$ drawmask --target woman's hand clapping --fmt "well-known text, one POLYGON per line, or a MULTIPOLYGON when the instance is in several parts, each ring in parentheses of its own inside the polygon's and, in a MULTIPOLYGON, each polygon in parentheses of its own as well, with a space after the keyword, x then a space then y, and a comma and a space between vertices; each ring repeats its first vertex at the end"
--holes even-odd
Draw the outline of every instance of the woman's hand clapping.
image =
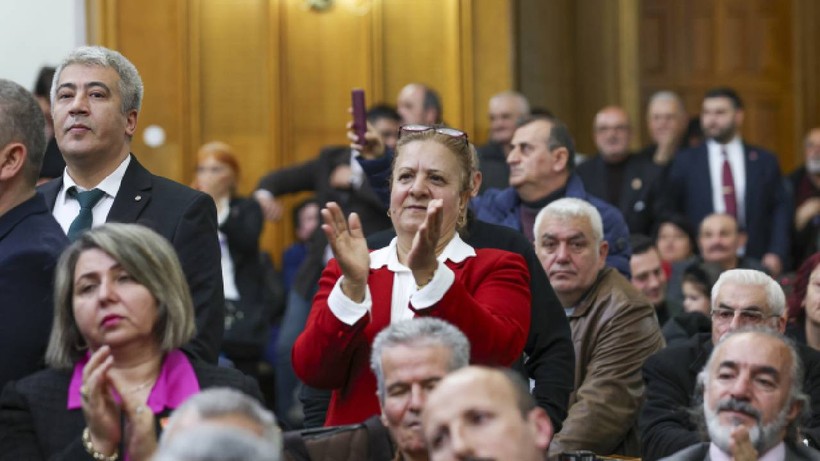
POLYGON ((352 213, 346 221, 340 206, 334 202, 328 202, 321 212, 324 223, 322 227, 335 257, 345 278, 342 283, 342 290, 347 297, 356 302, 364 301, 370 262, 369 253, 359 217, 356 213, 352 213))

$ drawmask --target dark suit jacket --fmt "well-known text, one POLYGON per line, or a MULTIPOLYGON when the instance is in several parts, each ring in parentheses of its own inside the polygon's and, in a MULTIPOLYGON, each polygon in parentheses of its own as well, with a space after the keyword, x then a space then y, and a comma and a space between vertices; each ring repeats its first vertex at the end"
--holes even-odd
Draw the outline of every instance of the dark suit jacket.
MULTIPOLYGON (((186 352, 211 363, 216 363, 222 339, 224 319, 224 302, 221 269, 221 256, 217 234, 216 209, 212 197, 175 182, 152 174, 137 161, 133 154, 106 222, 138 223, 152 229, 170 241, 179 258, 192 294, 196 318, 197 333, 194 339, 183 348, 186 352)), ((61 176, 40 187, 49 208, 53 209, 58 194, 63 184, 61 176)))
MULTIPOLYGON (((623 173, 623 181, 620 187, 620 198, 619 203, 613 203, 622 213, 631 233, 639 233, 650 236, 655 221, 656 201, 662 168, 652 162, 651 158, 634 154, 628 157, 625 161, 623 173)), ((608 177, 606 165, 600 154, 595 157, 583 163, 577 167, 577 173, 581 178, 588 193, 599 198, 607 198, 608 184, 608 177)))
MULTIPOLYGON (((786 268, 789 260, 792 207, 781 174, 776 157, 771 152, 752 146, 744 144, 744 152, 746 176, 745 199, 745 216, 748 239, 746 250, 747 255, 760 260, 765 253, 773 253, 779 255, 786 268)), ((703 145, 679 153, 671 164, 666 183, 666 191, 662 207, 685 214, 696 229, 704 217, 714 212, 707 146, 703 145)))
MULTIPOLYGON (((0 396, 0 460, 93 460, 82 446, 81 435, 86 423, 81 409, 67 410, 68 389, 73 370, 46 369, 17 382, 12 382, 7 385, 0 396)), ((201 389, 220 386, 234 388, 262 401, 261 393, 255 380, 233 369, 223 368, 196 361, 191 361, 201 389)), ((157 414, 157 422, 168 413, 157 414)))
MULTIPOLYGON (((639 418, 639 426, 641 434, 641 451, 642 459, 655 461, 701 441, 697 428, 688 411, 701 401, 701 397, 695 395, 696 375, 703 369, 713 348, 710 332, 694 336, 684 344, 668 347, 651 356, 646 362, 643 368, 643 375, 646 386, 645 399, 639 418)), ((820 353, 804 345, 798 345, 798 353, 804 365, 805 375, 803 390, 811 399, 810 419, 803 426, 803 432, 815 440, 820 429, 820 353)))
POLYGON ((0 318, 0 387, 10 380, 21 378, 42 368, 53 317, 53 275, 57 259, 69 242, 58 223, 49 212, 42 195, 39 193, 0 216, 0 318))
MULTIPOLYGON (((350 148, 346 146, 335 146, 323 149, 317 158, 301 164, 275 171, 264 176, 259 181, 258 188, 271 192, 274 196, 305 191, 314 191, 318 202, 323 206, 326 202, 333 201, 338 203, 346 215, 355 212, 359 215, 365 236, 393 225, 387 215, 387 207, 366 179, 359 189, 335 189, 330 184, 330 176, 336 167, 350 163, 351 155, 350 148)), ((323 257, 327 242, 323 232, 319 226, 311 237, 308 255, 298 271, 293 289, 304 298, 311 298, 324 265, 323 257)))
MULTIPOLYGON (((462 232, 464 241, 475 248, 494 248, 520 254, 525 258, 530 274, 531 306, 531 321, 527 342, 524 349, 524 362, 516 363, 515 367, 524 369, 528 377, 534 380, 533 394, 539 406, 545 409, 551 418, 556 433, 560 430, 567 415, 569 396, 574 388, 575 357, 569 324, 565 313, 553 290, 535 253, 532 246, 521 233, 507 227, 488 223, 475 219, 470 215, 467 232, 462 232)), ((386 247, 395 235, 395 231, 389 230, 377 234, 367 239, 370 249, 386 247)))
POLYGON ((506 156, 502 145, 495 142, 489 141, 489 142, 477 148, 479 160, 479 168, 483 177, 479 193, 491 188, 504 189, 509 187, 509 175, 510 171, 509 166, 506 162, 506 156))
MULTIPOLYGON (((709 449, 710 443, 700 443, 681 450, 668 457, 664 458, 665 461, 710 461, 709 449)), ((785 461, 815 461, 820 460, 820 453, 813 449, 807 447, 786 442, 785 444, 786 450, 785 461)))

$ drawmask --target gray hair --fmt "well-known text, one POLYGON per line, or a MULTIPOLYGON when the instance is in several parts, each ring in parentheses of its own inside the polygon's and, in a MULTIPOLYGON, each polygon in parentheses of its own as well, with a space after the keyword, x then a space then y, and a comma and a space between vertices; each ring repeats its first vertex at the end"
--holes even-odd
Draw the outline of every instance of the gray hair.
POLYGON ((63 70, 70 65, 96 66, 115 70, 119 76, 119 89, 121 97, 121 110, 123 114, 140 110, 144 89, 142 80, 135 66, 119 52, 100 46, 83 46, 75 49, 60 63, 55 72, 50 94, 52 106, 54 105, 60 77, 63 70))
POLYGON ((732 283, 744 286, 761 286, 765 290, 767 304, 773 315, 780 316, 784 315, 786 304, 786 299, 783 290, 779 284, 767 274, 759 270, 745 269, 734 269, 723 272, 713 286, 711 296, 712 309, 716 309, 718 300, 717 297, 724 283, 732 283))
POLYGON ((470 356, 470 343, 466 336, 456 327, 441 319, 425 317, 396 322, 381 331, 373 340, 370 362, 371 368, 377 379, 379 401, 384 402, 386 390, 384 373, 382 365, 382 356, 385 349, 400 346, 442 346, 451 350, 449 372, 468 365, 470 356))
POLYGON ((0 79, 0 149, 13 142, 20 142, 25 146, 27 153, 26 165, 23 170, 26 177, 29 181, 31 188, 35 185, 41 168, 46 148, 45 129, 45 118, 38 104, 31 94, 26 89, 14 82, 4 79, 0 79))
POLYGON ((554 201, 541 209, 536 217, 533 229, 537 246, 539 243, 538 233, 542 222, 548 216, 564 219, 584 218, 589 222, 596 245, 600 245, 603 240, 604 236, 602 219, 600 214, 596 208, 588 202, 582 199, 565 197, 554 201))
POLYGON ((530 105, 528 100, 522 93, 512 90, 508 90, 497 93, 490 98, 490 104, 494 99, 507 98, 514 99, 518 106, 519 112, 524 116, 528 116, 530 113, 530 105))
POLYGON ((167 443, 159 447, 152 461, 280 461, 282 457, 281 446, 275 447, 270 443, 243 430, 230 427, 208 425, 199 426, 194 430, 189 430, 182 432, 167 443))
MULTIPOLYGON (((696 417, 699 419, 703 417, 703 395, 710 378, 710 371, 720 350, 730 338, 746 334, 762 335, 777 340, 786 346, 792 361, 791 374, 791 384, 787 406, 797 403, 801 405, 801 410, 797 417, 787 426, 787 438, 797 440, 800 424, 810 416, 809 396, 803 392, 804 373, 804 366, 793 340, 773 329, 765 326, 755 326, 753 327, 744 327, 725 334, 714 348, 704 368, 697 376, 696 393, 699 397, 696 401, 696 417)), ((703 421, 698 421, 700 425, 703 421)))
POLYGON ((684 104, 682 100, 678 94, 670 90, 662 90, 654 93, 650 96, 647 107, 651 106, 654 102, 662 100, 670 100, 676 103, 681 113, 685 115, 685 108, 684 104))
POLYGON ((115 260, 140 284, 146 287, 157 301, 157 320, 153 332, 160 349, 165 352, 179 347, 191 339, 195 331, 193 304, 187 283, 178 258, 171 244, 164 238, 149 228, 136 224, 110 223, 92 229, 84 233, 62 253, 55 270, 55 317, 46 354, 46 363, 53 368, 71 368, 83 355, 87 344, 76 323, 73 311, 74 281, 77 263, 82 253, 92 249, 99 249, 115 260))
POLYGON ((200 421, 207 423, 209 419, 232 415, 239 416, 258 426, 263 434, 262 438, 270 443, 280 451, 282 447, 282 434, 273 414, 253 398, 233 388, 216 387, 204 390, 190 397, 174 411, 169 419, 160 441, 161 444, 166 444, 172 438, 171 434, 176 430, 185 429, 178 427, 188 417, 193 417, 200 421))

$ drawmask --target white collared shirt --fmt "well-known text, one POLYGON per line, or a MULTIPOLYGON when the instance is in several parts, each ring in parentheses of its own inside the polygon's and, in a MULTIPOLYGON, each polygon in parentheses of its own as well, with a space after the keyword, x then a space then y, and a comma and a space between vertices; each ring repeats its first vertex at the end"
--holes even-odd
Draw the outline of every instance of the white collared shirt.
MULTIPOLYGON (((786 454, 785 444, 781 441, 779 444, 769 450, 764 454, 758 458, 758 461, 784 461, 786 454)), ((732 461, 733 458, 722 450, 716 445, 714 443, 710 443, 709 450, 710 459, 713 461, 732 461)))
MULTIPOLYGON (((218 237, 220 245, 221 255, 221 263, 224 297, 228 300, 240 300, 240 295, 235 280, 235 266, 230 253, 227 239, 227 235, 218 229, 218 237)), ((227 220, 231 212, 229 199, 226 197, 221 199, 218 209, 222 210, 217 215, 218 226, 222 226, 227 220)))
MULTIPOLYGON (((415 314, 409 307, 411 301, 416 310, 429 308, 440 301, 455 281, 455 273, 443 263, 449 261, 459 263, 470 257, 476 256, 475 250, 461 239, 457 232, 437 258, 438 266, 431 281, 417 291, 415 280, 410 269, 399 262, 397 251, 397 238, 393 239, 388 246, 370 253, 370 269, 377 269, 386 266, 394 275, 391 303, 391 324, 403 320, 414 318, 415 314)), ((365 300, 359 304, 346 296, 341 289, 342 276, 337 281, 328 298, 328 306, 337 318, 348 325, 354 324, 372 309, 372 299, 369 287, 366 287, 365 300)))
POLYGON ((712 139, 706 141, 712 189, 713 208, 716 213, 726 213, 726 208, 722 191, 722 177, 723 165, 722 148, 725 147, 732 172, 737 206, 738 222, 741 227, 745 227, 745 182, 746 178, 743 146, 740 138, 736 136, 733 140, 723 146, 712 139))
MULTIPOLYGON (((130 153, 113 172, 93 188, 102 190, 105 194, 94 207, 92 211, 93 218, 92 227, 104 224, 119 190, 126 170, 131 160, 130 153)), ((80 187, 70 176, 66 167, 63 174, 63 182, 62 187, 58 193, 52 213, 54 217, 60 225, 65 233, 68 233, 69 227, 80 211, 80 204, 75 198, 66 193, 72 187, 76 187, 78 191, 83 192, 90 190, 80 187)))

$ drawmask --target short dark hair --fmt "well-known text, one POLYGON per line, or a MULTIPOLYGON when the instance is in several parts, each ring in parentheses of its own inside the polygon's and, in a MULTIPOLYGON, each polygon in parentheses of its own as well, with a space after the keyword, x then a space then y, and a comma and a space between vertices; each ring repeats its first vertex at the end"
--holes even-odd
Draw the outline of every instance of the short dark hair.
POLYGON ((295 229, 298 229, 299 223, 299 215, 303 209, 310 205, 315 204, 321 209, 321 206, 318 200, 314 197, 310 197, 300 202, 293 208, 292 213, 293 225, 295 229))
POLYGON ((368 122, 373 123, 382 119, 389 119, 398 123, 401 123, 401 117, 393 106, 388 104, 378 104, 370 107, 366 114, 366 118, 368 122))
POLYGON ((741 99, 735 90, 729 87, 716 87, 708 90, 704 95, 704 99, 717 98, 721 97, 729 99, 732 103, 735 109, 743 109, 743 104, 741 99))
POLYGON ((652 250, 656 250, 655 243, 651 238, 643 234, 636 233, 630 235, 630 244, 632 248, 632 255, 644 254, 652 250))
POLYGON ((49 66, 45 66, 40 69, 35 84, 33 94, 38 97, 50 98, 50 93, 53 79, 56 68, 49 66))
POLYGON ((538 121, 547 121, 552 125, 549 136, 546 141, 548 148, 551 150, 561 147, 567 148, 568 153, 567 170, 571 172, 575 167, 575 150, 574 141, 568 128, 564 122, 557 118, 551 115, 546 115, 540 114, 522 118, 516 125, 519 128, 538 121))

